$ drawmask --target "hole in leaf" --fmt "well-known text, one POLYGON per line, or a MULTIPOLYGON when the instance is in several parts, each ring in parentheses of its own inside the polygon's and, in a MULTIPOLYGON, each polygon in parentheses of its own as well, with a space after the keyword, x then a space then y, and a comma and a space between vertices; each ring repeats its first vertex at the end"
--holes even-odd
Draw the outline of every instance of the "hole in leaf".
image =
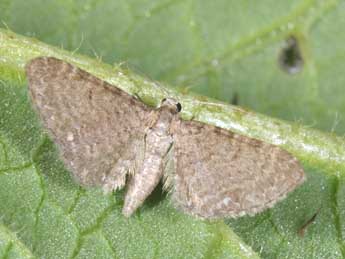
POLYGON ((300 50, 298 42, 296 38, 292 36, 286 40, 284 45, 279 55, 279 64, 282 70, 290 74, 295 74, 301 71, 304 63, 300 50))

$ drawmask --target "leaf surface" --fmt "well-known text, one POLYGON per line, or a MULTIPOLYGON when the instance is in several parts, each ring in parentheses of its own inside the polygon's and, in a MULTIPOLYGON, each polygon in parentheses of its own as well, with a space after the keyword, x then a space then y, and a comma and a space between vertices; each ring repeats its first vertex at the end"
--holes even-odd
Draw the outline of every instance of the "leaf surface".
POLYGON ((345 68, 342 38, 345 38, 343 9, 344 2, 332 0, 322 1, 312 0, 279 2, 271 0, 259 1, 161 1, 43 1, 0 0, 0 16, 5 25, 17 33, 34 37, 48 44, 64 47, 69 53, 1 29, 0 38, 0 255, 5 258, 209 258, 345 258, 344 229, 345 204, 344 199, 344 140, 331 132, 342 134, 345 128, 343 86, 345 82, 342 72, 345 68), (75 183, 60 161, 54 146, 44 133, 28 99, 23 67, 28 60, 36 55, 53 55, 75 63, 85 69, 133 94, 138 94, 146 104, 156 105, 165 94, 155 82, 139 75, 144 73, 154 79, 177 86, 179 91, 167 90, 171 95, 180 97, 184 110, 183 117, 191 117, 276 144, 288 149, 302 161, 308 176, 307 182, 274 208, 256 216, 211 223, 189 217, 175 210, 159 188, 134 217, 128 220, 121 217, 122 193, 106 196, 98 189, 83 189, 75 183), (287 73, 279 62, 279 58, 286 53, 286 41, 292 36, 296 39, 303 63, 298 73, 287 73), (227 102, 237 101, 239 105, 278 118, 290 120, 290 123, 222 104, 212 105, 215 101, 185 92, 195 92, 227 102), (88 58, 77 56, 74 52, 102 58, 105 63, 117 63, 125 61, 125 65, 112 67, 88 58), (316 213, 316 218, 306 229, 303 238, 297 232, 316 213), (309 129, 309 125, 326 131, 322 132, 309 129), (133 73, 126 69, 127 65, 138 72, 133 73), (294 120, 308 127, 298 126, 294 120))

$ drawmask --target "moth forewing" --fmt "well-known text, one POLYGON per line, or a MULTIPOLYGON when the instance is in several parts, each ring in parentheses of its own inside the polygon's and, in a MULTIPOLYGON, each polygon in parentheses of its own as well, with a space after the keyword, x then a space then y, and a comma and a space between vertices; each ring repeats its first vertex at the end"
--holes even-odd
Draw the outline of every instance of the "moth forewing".
POLYGON ((305 174, 297 159, 286 151, 276 146, 224 130, 214 126, 194 121, 184 121, 180 120, 174 128, 174 149, 176 174, 175 178, 173 199, 179 208, 188 213, 204 218, 212 218, 235 217, 247 214, 253 215, 273 206, 276 202, 282 199, 305 180, 305 174))

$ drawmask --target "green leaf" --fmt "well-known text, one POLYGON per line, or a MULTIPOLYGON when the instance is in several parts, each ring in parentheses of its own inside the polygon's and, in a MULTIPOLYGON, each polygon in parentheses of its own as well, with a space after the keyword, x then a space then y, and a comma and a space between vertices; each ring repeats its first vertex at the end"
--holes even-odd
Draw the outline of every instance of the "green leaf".
POLYGON ((19 33, 32 36, 52 45, 66 47, 70 52, 4 30, 0 31, 0 222, 0 256, 18 258, 33 257, 56 258, 230 258, 336 258, 345 257, 344 230, 344 197, 345 142, 343 138, 296 124, 286 122, 206 98, 185 93, 189 90, 228 102, 237 98, 240 105, 265 114, 313 126, 323 130, 341 133, 345 128, 342 112, 344 105, 342 48, 344 3, 336 0, 277 1, 170 1, 44 1, 40 0, 18 1, 0 0, 0 17, 6 26, 19 33), (133 218, 126 219, 121 216, 122 194, 105 195, 98 189, 83 189, 74 182, 58 157, 55 147, 43 132, 28 100, 23 67, 28 60, 38 55, 52 55, 71 62, 130 93, 138 95, 146 104, 155 105, 167 94, 182 100, 184 119, 192 118, 285 147, 303 162, 308 175, 308 181, 275 207, 259 215, 221 222, 206 222, 182 214, 174 209, 165 195, 158 189, 133 218), (303 63, 297 74, 288 74, 279 63, 287 38, 296 38, 303 63), (125 61, 153 78, 178 86, 180 91, 173 91, 121 66, 111 66, 84 56, 76 56, 75 52, 102 57, 108 63, 125 61), (316 218, 306 229, 303 238, 296 233, 316 213, 316 218))
POLYGON ((18 239, 14 233, 13 233, 3 225, 0 225, 0 254, 1 258, 10 258, 8 259, 25 258, 30 259, 34 258, 34 257, 28 248, 18 239))

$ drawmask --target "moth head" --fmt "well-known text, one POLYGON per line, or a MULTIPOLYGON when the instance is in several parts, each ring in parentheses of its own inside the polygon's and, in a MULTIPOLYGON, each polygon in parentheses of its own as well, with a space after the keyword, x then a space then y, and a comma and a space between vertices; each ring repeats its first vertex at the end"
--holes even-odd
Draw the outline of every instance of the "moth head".
POLYGON ((165 98, 163 99, 162 100, 160 106, 161 109, 167 109, 171 111, 173 113, 179 113, 182 109, 182 108, 181 104, 174 99, 172 98, 165 98))

